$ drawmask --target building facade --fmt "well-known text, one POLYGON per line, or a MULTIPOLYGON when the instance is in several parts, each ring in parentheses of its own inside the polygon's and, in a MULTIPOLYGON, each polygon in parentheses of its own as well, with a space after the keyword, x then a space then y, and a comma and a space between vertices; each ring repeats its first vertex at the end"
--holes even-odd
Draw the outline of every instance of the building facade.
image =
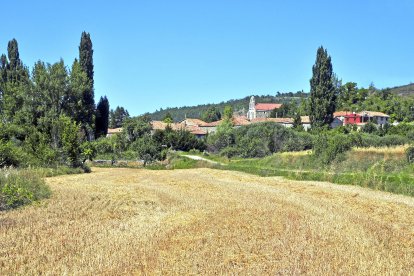
POLYGON ((269 118, 272 111, 281 107, 282 105, 283 104, 269 103, 257 103, 256 105, 255 100, 253 95, 250 99, 249 106, 249 110, 247 113, 247 119, 249 120, 253 120, 259 118, 269 118))

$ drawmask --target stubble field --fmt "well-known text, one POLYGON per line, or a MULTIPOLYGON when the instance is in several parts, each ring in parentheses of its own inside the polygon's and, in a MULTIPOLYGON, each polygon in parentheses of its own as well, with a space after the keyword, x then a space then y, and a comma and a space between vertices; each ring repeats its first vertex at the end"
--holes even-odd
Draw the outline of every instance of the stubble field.
POLYGON ((94 168, 91 174, 52 177, 47 179, 53 191, 52 198, 39 204, 8 212, 0 212, 0 275, 59 274, 77 275, 92 274, 279 274, 414 274, 414 199, 365 189, 353 186, 340 186, 327 183, 292 181, 277 177, 264 178, 237 172, 207 169, 160 171, 125 169, 94 168))

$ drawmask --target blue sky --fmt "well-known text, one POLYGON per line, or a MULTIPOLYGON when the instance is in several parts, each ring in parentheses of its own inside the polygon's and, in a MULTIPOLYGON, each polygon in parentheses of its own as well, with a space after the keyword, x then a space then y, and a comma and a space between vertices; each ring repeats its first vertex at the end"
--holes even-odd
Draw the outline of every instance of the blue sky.
POLYGON ((414 81, 414 0, 388 0, 343 1, 314 0, 280 1, 249 0, 169 1, 99 1, 90 0, 54 1, 50 0, 28 1, 12 0, 1 3, 2 17, 0 32, 0 52, 6 53, 8 41, 13 38, 18 40, 21 58, 30 68, 38 59, 52 63, 62 58, 69 67, 77 56, 81 32, 85 30, 90 32, 94 47, 95 83, 95 98, 107 94, 111 107, 125 106, 133 116, 161 108, 217 102, 257 94, 274 94, 278 91, 309 91, 309 81, 318 46, 323 45, 332 57, 334 71, 344 82, 353 81, 366 88, 372 82, 379 88, 407 84, 414 81))

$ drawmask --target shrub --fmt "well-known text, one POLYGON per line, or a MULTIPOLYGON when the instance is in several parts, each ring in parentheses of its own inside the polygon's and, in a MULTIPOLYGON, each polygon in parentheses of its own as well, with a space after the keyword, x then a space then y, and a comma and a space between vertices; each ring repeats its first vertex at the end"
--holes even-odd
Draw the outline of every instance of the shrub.
POLYGON ((81 159, 81 154, 80 139, 79 135, 80 131, 80 126, 74 121, 70 118, 66 116, 60 116, 59 120, 60 138, 62 145, 63 152, 66 158, 68 163, 73 167, 77 167, 81 166, 80 157, 81 159))
POLYGON ((347 135, 339 135, 329 136, 325 133, 318 135, 314 141, 313 154, 315 158, 325 165, 329 164, 336 159, 341 158, 346 151, 350 150, 352 146, 352 142, 347 135))
POLYGON ((135 151, 138 158, 142 159, 144 163, 144 167, 148 163, 156 160, 161 158, 161 150, 160 145, 157 144, 152 138, 149 134, 147 134, 136 140, 130 146, 131 150, 135 151))
POLYGON ((414 163, 414 146, 411 146, 407 148, 406 151, 406 156, 408 163, 414 163))
POLYGON ((241 154, 238 148, 236 147, 227 147, 223 149, 220 153, 220 155, 224 156, 228 158, 230 158, 241 155, 241 154))
POLYGON ((113 151, 114 145, 113 140, 115 139, 110 139, 113 137, 102 137, 93 142, 95 143, 94 144, 97 154, 101 154, 112 153, 113 151))
POLYGON ((96 157, 97 153, 95 145, 95 143, 89 142, 85 142, 81 144, 81 155, 84 163, 86 160, 90 160, 91 161, 96 157))
POLYGON ((16 167, 24 163, 24 155, 26 155, 22 152, 21 148, 14 145, 13 142, 9 141, 8 142, 0 141, 0 167, 7 167, 12 166, 16 167))
POLYGON ((50 197, 50 190, 43 180, 38 174, 31 170, 18 170, 9 168, 0 170, 0 210, 5 210, 18 207, 40 199, 50 197))
POLYGON ((369 122, 365 124, 361 129, 362 132, 367 133, 371 133, 369 134, 376 133, 378 129, 376 124, 372 123, 373 122, 369 122))
POLYGON ((234 145, 235 139, 235 135, 234 130, 232 125, 230 121, 225 120, 217 127, 217 131, 209 136, 208 138, 208 142, 210 145, 210 149, 217 152, 229 146, 234 145))

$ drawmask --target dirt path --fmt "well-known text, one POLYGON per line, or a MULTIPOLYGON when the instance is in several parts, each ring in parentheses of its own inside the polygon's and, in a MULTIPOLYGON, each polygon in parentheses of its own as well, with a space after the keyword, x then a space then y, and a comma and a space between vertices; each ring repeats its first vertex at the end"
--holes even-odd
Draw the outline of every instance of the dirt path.
POLYGON ((200 161, 204 161, 212 164, 223 165, 224 165, 226 164, 215 161, 210 160, 206 158, 195 155, 191 155, 186 154, 182 155, 181 156, 191 159, 200 161))
POLYGON ((267 274, 400 274, 406 275, 414 273, 414 199, 407 197, 378 192, 352 186, 340 186, 327 183, 290 181, 277 177, 263 178, 238 172, 207 169, 156 171, 133 169, 94 169, 92 174, 55 177, 47 179, 54 192, 53 198, 38 205, 0 214, 0 275, 19 274, 142 274, 250 274, 254 275, 267 274))

